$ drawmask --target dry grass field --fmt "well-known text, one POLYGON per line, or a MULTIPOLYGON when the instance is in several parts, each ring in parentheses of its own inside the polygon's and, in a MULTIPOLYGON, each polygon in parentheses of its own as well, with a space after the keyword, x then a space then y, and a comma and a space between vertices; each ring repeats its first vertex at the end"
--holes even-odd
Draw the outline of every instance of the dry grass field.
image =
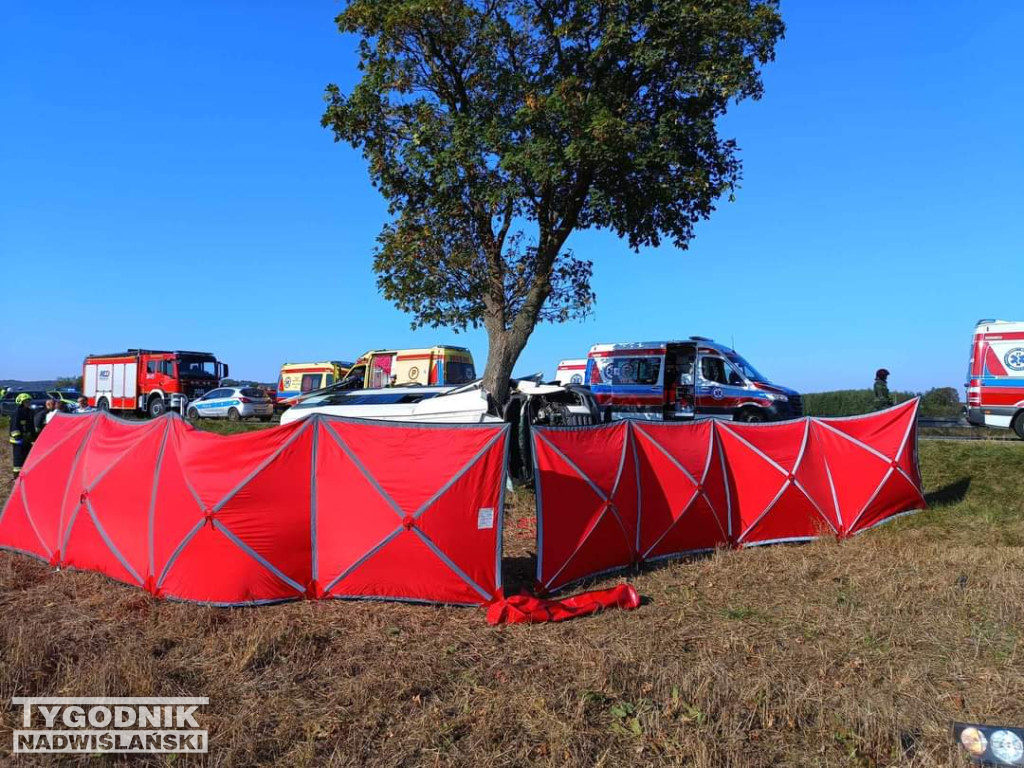
MULTIPOLYGON (((306 602, 250 609, 221 609, 154 600, 145 593, 91 573, 59 572, 24 556, 0 552, 0 701, 16 695, 203 695, 211 698, 203 721, 210 731, 210 751, 202 762, 214 765, 448 765, 941 766, 966 764, 950 742, 949 727, 953 719, 1024 725, 1024 648, 1024 444, 924 442, 920 451, 931 509, 847 541, 729 551, 629 576, 646 601, 636 612, 611 612, 564 624, 490 628, 481 610, 380 603, 306 602)), ((506 531, 506 580, 532 572, 532 498, 520 491, 512 501, 506 531)), ((17 713, 7 704, 0 708, 0 750, 4 764, 33 764, 7 752, 17 713)), ((10 458, 0 451, 0 501, 10 489, 10 458)), ((151 764, 192 765, 199 760, 153 756, 151 764)), ((115 764, 117 758, 81 758, 83 764, 115 764)))

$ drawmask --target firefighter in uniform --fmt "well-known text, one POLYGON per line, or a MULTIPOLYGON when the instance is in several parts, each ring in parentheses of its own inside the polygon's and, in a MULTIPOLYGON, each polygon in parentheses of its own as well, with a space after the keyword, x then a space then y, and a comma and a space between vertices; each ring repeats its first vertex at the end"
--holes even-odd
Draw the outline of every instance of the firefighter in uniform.
POLYGON ((889 371, 883 368, 877 371, 873 389, 874 397, 874 411, 883 410, 893 405, 887 382, 889 371))
POLYGON ((33 414, 28 406, 31 396, 27 393, 21 393, 16 398, 17 410, 11 415, 9 424, 10 434, 10 441, 12 453, 14 478, 17 479, 29 453, 32 444, 36 437, 36 433, 33 421, 33 414))

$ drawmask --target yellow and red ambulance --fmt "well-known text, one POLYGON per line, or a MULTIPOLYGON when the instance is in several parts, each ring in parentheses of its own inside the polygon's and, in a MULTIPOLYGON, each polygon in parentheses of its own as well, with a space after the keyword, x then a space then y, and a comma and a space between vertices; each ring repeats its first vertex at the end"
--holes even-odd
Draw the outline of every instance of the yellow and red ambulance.
POLYGON ((287 363, 281 366, 277 390, 277 407, 289 407, 301 395, 321 389, 343 379, 353 364, 345 361, 324 361, 322 362, 296 363, 287 363))
POLYGON ((457 386, 475 381, 477 377, 472 354, 467 348, 447 345, 440 345, 428 348, 392 350, 371 350, 360 356, 342 380, 346 389, 374 389, 392 386, 422 385, 427 386, 457 386))

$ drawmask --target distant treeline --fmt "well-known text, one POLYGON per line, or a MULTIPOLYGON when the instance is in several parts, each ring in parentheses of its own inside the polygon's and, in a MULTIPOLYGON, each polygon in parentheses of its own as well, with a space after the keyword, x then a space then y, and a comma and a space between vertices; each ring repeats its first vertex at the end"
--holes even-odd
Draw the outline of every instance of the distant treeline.
MULTIPOLYGON (((807 394, 803 395, 804 411, 807 416, 848 416, 869 413, 874 409, 874 398, 873 391, 869 389, 853 389, 807 394)), ((950 387, 932 389, 922 394, 910 392, 892 392, 895 403, 899 403, 920 396, 921 400, 920 416, 934 418, 955 418, 962 415, 962 406, 957 389, 950 387)))

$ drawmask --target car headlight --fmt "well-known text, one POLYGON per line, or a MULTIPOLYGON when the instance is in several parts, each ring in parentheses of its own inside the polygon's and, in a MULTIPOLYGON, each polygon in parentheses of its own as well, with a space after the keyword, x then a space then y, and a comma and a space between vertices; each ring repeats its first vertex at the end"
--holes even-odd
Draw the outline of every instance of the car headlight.
POLYGON ((967 751, 973 762, 984 764, 1019 765, 1024 766, 1024 730, 1017 728, 954 723, 953 732, 955 740, 967 751))
POLYGON ((788 402, 788 396, 784 394, 774 393, 769 392, 766 393, 769 400, 776 402, 788 402))

